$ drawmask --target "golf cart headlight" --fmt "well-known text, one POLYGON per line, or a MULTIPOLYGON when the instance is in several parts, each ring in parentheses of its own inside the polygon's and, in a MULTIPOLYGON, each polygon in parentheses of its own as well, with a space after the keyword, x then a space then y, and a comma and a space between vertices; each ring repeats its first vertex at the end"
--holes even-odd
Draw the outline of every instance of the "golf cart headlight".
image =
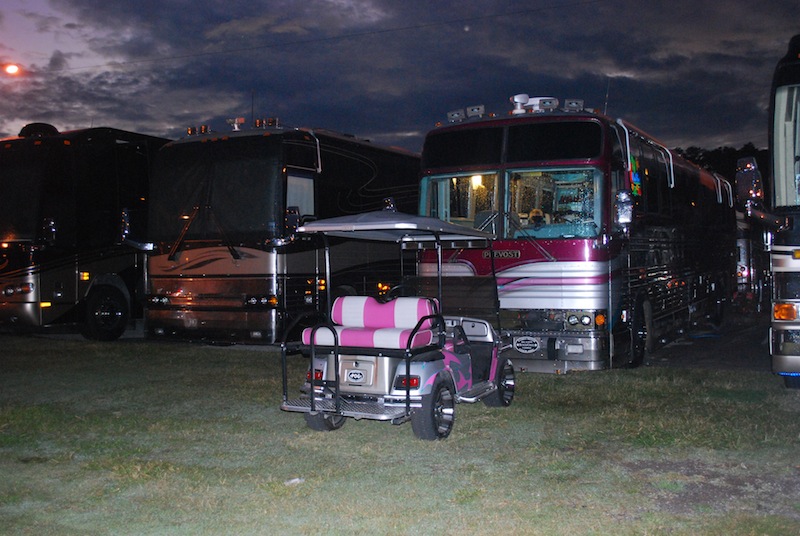
POLYGON ((568 324, 572 326, 578 325, 579 321, 578 316, 574 314, 570 314, 567 319, 568 324))

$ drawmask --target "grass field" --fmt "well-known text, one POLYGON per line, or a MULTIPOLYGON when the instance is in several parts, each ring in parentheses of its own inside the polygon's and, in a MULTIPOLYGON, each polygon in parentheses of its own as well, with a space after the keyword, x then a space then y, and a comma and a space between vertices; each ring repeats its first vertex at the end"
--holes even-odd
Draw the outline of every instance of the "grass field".
MULTIPOLYGON (((350 421, 340 430, 323 434, 306 429, 302 415, 280 412, 280 370, 278 353, 270 349, 223 348, 129 340, 109 344, 4 335, 0 340, 0 531, 4 534, 434 534, 694 534, 800 534, 800 392, 784 390, 781 380, 765 372, 693 370, 661 367, 556 376, 527 374, 518 376, 516 400, 510 408, 491 409, 479 404, 458 406, 455 429, 447 441, 427 442, 415 439, 409 425, 395 426, 380 422, 350 421)), ((291 372, 298 387, 307 362, 296 356, 291 372)))

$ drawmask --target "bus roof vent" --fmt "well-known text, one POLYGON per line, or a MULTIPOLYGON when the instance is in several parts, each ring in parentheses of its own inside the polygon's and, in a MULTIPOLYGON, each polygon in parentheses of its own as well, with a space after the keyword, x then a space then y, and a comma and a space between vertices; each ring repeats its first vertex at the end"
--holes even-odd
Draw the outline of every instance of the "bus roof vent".
POLYGON ((55 136, 59 134, 59 131, 52 125, 45 123, 31 123, 24 126, 19 133, 19 137, 28 138, 40 137, 55 136))

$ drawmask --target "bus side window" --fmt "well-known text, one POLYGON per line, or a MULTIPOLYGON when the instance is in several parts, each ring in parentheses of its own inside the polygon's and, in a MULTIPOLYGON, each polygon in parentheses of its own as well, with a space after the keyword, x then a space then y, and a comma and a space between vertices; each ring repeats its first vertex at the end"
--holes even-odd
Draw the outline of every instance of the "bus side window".
POLYGON ((294 174, 287 175, 286 207, 296 207, 301 221, 315 218, 314 181, 314 177, 294 174))

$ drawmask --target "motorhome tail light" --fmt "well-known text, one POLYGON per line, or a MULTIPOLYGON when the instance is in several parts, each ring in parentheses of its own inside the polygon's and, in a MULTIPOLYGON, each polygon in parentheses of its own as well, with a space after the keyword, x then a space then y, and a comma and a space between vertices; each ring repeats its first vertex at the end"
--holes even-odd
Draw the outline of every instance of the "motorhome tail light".
POLYGON ((797 319, 797 310, 794 304, 790 303, 781 303, 779 302, 774 304, 773 309, 773 319, 778 320, 788 321, 792 321, 797 319))
POLYGON ((420 376, 406 376, 404 375, 397 378, 395 384, 395 389, 418 389, 420 386, 420 376))

